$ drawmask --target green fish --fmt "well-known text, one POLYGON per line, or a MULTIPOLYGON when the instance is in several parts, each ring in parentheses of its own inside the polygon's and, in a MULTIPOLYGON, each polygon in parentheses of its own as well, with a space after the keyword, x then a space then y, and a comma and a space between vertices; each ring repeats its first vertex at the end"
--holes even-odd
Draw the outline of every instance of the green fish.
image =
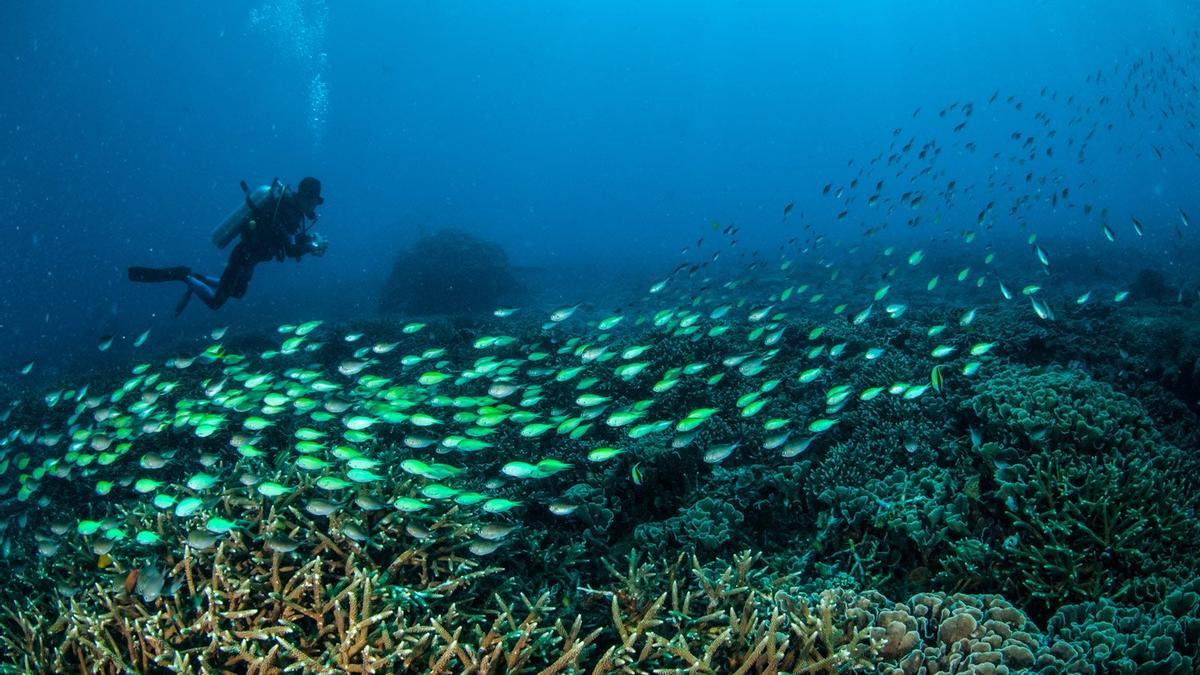
POLYGON ((217 516, 213 516, 208 519, 205 524, 205 529, 214 534, 225 534, 238 527, 237 523, 217 516))
POLYGON ((347 478, 356 483, 366 483, 379 481, 384 479, 384 476, 375 473, 366 468, 352 468, 346 472, 347 478))
POLYGON ((805 371, 801 373, 798 379, 801 383, 811 383, 819 377, 823 371, 822 367, 819 366, 805 371))
POLYGON ((629 424, 643 417, 644 413, 626 410, 628 411, 619 411, 612 413, 606 420, 606 424, 611 427, 621 427, 629 424))
POLYGON ((339 477, 326 475, 319 478, 316 482, 317 487, 329 491, 339 491, 349 487, 353 484, 339 477))
POLYGON ((431 508, 429 504, 414 498, 401 496, 396 498, 393 502, 393 506, 398 510, 404 512, 409 513, 431 508))
POLYGON ((440 500, 451 499, 461 493, 461 490, 438 483, 433 483, 423 487, 421 491, 422 495, 431 499, 440 500))
POLYGON ((636 362, 616 367, 615 374, 623 380, 630 381, 649 366, 649 362, 636 362))
POLYGON ((634 426, 628 432, 629 437, 635 439, 651 434, 667 430, 671 424, 669 421, 658 421, 634 426))
POLYGON ((520 479, 540 477, 538 467, 527 462, 519 461, 514 461, 508 463, 501 467, 501 473, 511 477, 520 479))
POLYGON ((602 447, 591 450, 586 457, 589 461, 598 463, 606 461, 616 457, 624 452, 623 450, 610 447, 602 447))
POLYGON ((819 418, 810 422, 808 426, 808 430, 814 433, 820 433, 826 431, 834 426, 838 423, 837 420, 825 418, 819 418))
POLYGON ((267 497, 277 497, 291 492, 293 489, 272 481, 268 481, 259 484, 256 489, 261 494, 267 497))
POLYGON ((542 423, 533 423, 521 428, 520 435, 525 438, 534 438, 542 435, 556 426, 557 425, 542 423))
POLYGON ((219 479, 215 476, 201 472, 198 472, 187 480, 186 485, 189 489, 196 491, 204 491, 214 486, 219 479))
POLYGON ((185 518, 192 516, 203 506, 202 500, 195 497, 186 497, 178 502, 175 506, 174 513, 176 517, 185 518))
POLYGON ((885 390, 885 387, 876 386, 867 388, 862 391, 859 397, 860 400, 865 401, 869 401, 875 398, 885 390))
POLYGON ((970 354, 973 356, 981 356, 987 354, 997 343, 977 343, 979 344, 972 345, 970 349, 970 354))
POLYGON ((543 476, 549 476, 573 468, 572 464, 552 458, 546 458, 537 463, 536 468, 539 474, 543 476))
POLYGON ((521 502, 513 501, 501 498, 492 498, 483 503, 482 508, 485 512, 496 514, 503 513, 521 505, 521 502))
POLYGON ((329 467, 331 463, 318 457, 311 455, 304 455, 296 459, 295 465, 301 469, 308 471, 319 471, 329 467))

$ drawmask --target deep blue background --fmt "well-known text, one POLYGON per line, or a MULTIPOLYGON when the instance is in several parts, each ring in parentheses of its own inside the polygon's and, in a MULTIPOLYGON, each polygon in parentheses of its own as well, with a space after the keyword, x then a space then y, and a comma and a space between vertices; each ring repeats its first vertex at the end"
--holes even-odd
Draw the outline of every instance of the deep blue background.
MULTIPOLYGON (((111 332, 126 340, 150 326, 160 346, 221 326, 373 314, 394 253, 425 229, 454 225, 500 240, 518 265, 579 269, 581 279, 660 275, 676 263, 680 246, 709 231, 710 220, 742 222, 746 247, 773 247, 797 225, 778 221, 783 204, 796 200, 796 214, 836 232, 831 204, 818 198, 822 184, 848 178, 847 159, 872 157, 888 145, 893 127, 935 123, 910 114, 1000 92, 1035 98, 1040 88, 1083 92, 1088 73, 1122 67, 1152 49, 1183 49, 1198 15, 1186 2, 1086 2, 506 2, 204 3, 9 2, 0 13, 0 366, 10 370, 34 356, 52 373, 56 361, 93 358, 97 336, 111 332), (238 181, 297 180, 308 173, 323 179, 327 200, 319 228, 333 241, 326 258, 260 266, 248 297, 214 316, 197 303, 178 321, 169 316, 180 289, 173 286, 133 286, 124 279, 127 264, 184 264, 218 273, 225 257, 208 242, 210 229, 239 201, 238 181), (307 91, 318 71, 328 86, 328 114, 316 133, 307 91)), ((1165 161, 1099 148, 1087 166, 1074 167, 1080 183, 1095 180, 1095 199, 1164 221, 1194 197, 1195 158, 1173 155, 1165 161)), ((1147 238, 1139 255, 1171 259, 1168 243, 1147 238)), ((990 123, 1007 133, 1005 110, 996 110, 990 123)), ((1070 230, 1070 223, 1047 221, 1041 231, 1070 230)), ((963 159, 964 183, 981 159, 963 159)))

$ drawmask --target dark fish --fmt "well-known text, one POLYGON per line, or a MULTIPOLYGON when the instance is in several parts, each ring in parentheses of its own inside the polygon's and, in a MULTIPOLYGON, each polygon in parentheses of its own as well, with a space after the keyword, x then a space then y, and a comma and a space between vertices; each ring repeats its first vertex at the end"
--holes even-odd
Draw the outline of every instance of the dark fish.
POLYGON ((299 546, 301 542, 292 539, 285 534, 281 533, 276 533, 267 537, 265 544, 270 550, 281 553, 289 553, 296 550, 299 546))
POLYGON ((134 589, 144 602, 152 602, 160 597, 165 583, 165 578, 162 571, 150 564, 138 570, 134 584, 134 589))
POLYGON ((216 537, 211 533, 204 530, 193 530, 188 533, 187 542, 188 545, 198 550, 207 550, 216 544, 216 537))

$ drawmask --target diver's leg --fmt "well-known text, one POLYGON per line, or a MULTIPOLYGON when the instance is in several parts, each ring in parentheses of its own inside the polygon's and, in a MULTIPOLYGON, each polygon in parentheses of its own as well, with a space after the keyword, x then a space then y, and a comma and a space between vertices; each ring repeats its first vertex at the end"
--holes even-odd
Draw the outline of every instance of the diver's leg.
POLYGON ((244 296, 257 261, 249 246, 243 240, 233 249, 228 263, 217 286, 218 293, 225 298, 231 297, 240 298, 244 296))
POLYGON ((189 288, 211 309, 215 310, 221 307, 231 295, 231 291, 238 286, 238 279, 249 276, 255 263, 250 248, 244 241, 240 241, 231 252, 228 262, 219 279, 213 276, 193 274, 188 277, 189 288))
MULTIPOLYGON (((227 285, 227 295, 239 299, 243 298, 246 292, 254 270, 254 264, 250 263, 242 266, 238 270, 238 274, 230 279, 227 285)), ((222 282, 226 281, 223 277, 222 282)))
MULTIPOLYGON (((185 281, 188 287, 188 293, 193 294, 200 298, 209 308, 215 310, 219 308, 224 304, 226 296, 220 292, 219 287, 210 285, 206 276, 192 274, 188 276, 185 281)), ((185 305, 187 301, 183 301, 180 305, 185 305)))

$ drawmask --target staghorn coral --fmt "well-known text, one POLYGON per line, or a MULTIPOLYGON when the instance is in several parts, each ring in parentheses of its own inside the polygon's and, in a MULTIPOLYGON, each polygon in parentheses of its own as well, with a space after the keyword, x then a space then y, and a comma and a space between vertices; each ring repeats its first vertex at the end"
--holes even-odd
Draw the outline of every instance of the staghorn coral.
POLYGON ((1003 591, 1043 618, 1064 603, 1101 599, 1158 601, 1162 598, 1162 581, 1181 580, 1194 574, 1194 555, 1178 542, 1195 540, 1197 498, 1184 467, 1192 462, 1184 451, 1165 441, 1139 402, 1081 373, 1057 368, 1026 370, 1012 365, 977 385, 977 395, 968 402, 980 423, 983 442, 973 449, 975 466, 982 476, 980 497, 985 520, 1000 523, 990 544, 1003 591))
POLYGON ((53 607, 8 608, 0 624, 0 647, 8 658, 30 671, 124 672, 168 668, 182 673, 231 668, 248 672, 544 672, 578 671, 586 662, 595 673, 642 671, 658 668, 690 668, 698 672, 832 672, 842 666, 866 667, 876 650, 862 616, 848 624, 846 601, 835 593, 807 600, 774 593, 773 580, 749 553, 741 555, 722 570, 705 569, 693 558, 689 568, 682 557, 666 568, 641 566, 631 555, 628 575, 616 574, 611 589, 580 588, 585 603, 598 601, 604 609, 602 626, 586 627, 583 613, 565 617, 544 594, 514 603, 476 593, 473 586, 497 570, 472 568, 452 554, 429 558, 411 548, 385 568, 350 553, 344 558, 319 554, 306 563, 290 562, 277 553, 268 561, 233 562, 245 553, 239 540, 230 538, 206 561, 194 560, 189 552, 173 571, 187 580, 174 596, 146 604, 123 588, 98 585, 68 603, 58 600, 53 607), (421 568, 428 577, 418 588, 389 583, 389 569, 421 568), (42 625, 40 614, 58 614, 53 627, 42 625), (669 589, 654 595, 646 582, 669 589), (39 635, 62 641, 48 647, 39 635))
POLYGON ((1144 590, 1142 580, 1160 577, 1178 579, 1187 577, 1194 557, 1177 544, 1197 537, 1195 521, 1196 498, 1180 468, 1184 453, 1163 440, 1138 402, 1081 374, 1058 369, 1040 370, 1026 374, 1014 366, 980 385, 971 406, 982 419, 985 437, 1000 439, 983 443, 975 450, 985 479, 983 496, 993 516, 1005 519, 1004 540, 993 543, 1010 578, 1021 577, 1021 585, 1005 584, 1002 589, 1016 597, 1028 597, 1029 607, 1045 615, 1063 603, 1107 596, 1117 598, 1144 590))
MULTIPOLYGON (((428 527, 444 533, 432 543, 405 549, 389 561, 375 561, 352 540, 326 536, 317 529, 302 559, 270 550, 235 532, 209 553, 187 547, 168 573, 177 588, 169 595, 147 602, 132 592, 134 575, 98 582, 68 601, 57 600, 58 619, 47 632, 60 638, 52 663, 28 649, 20 649, 29 668, 61 672, 69 668, 90 672, 123 672, 131 668, 144 672, 154 666, 183 671, 242 668, 250 672, 303 668, 311 672, 374 672, 398 664, 410 667, 428 656, 430 622, 414 628, 413 615, 427 615, 438 606, 453 617, 452 598, 466 585, 498 571, 454 553, 452 543, 462 538, 462 526, 449 515, 428 527)), ((26 624, 10 614, 7 636, 26 624)), ((476 645, 480 656, 495 647, 484 640, 476 645)), ((33 607, 26 607, 24 616, 32 615, 33 607)))
POLYGON ((1184 578, 1194 563, 1193 554, 1178 544, 1182 541, 1194 541, 1198 533, 1192 514, 1194 498, 1185 494, 1174 480, 1135 461, 1118 460, 1097 464, 1081 460, 1042 457, 1030 463, 1027 487, 1015 510, 1006 511, 1015 531, 1007 548, 1012 554, 1007 566, 1022 572, 1022 589, 1008 589, 1029 597, 1034 605, 1050 610, 1065 602, 1106 597, 1119 600, 1132 590, 1136 580, 1155 577, 1184 578))
POLYGON ((758 557, 746 552, 729 562, 703 567, 694 556, 688 568, 682 555, 664 569, 637 565, 637 555, 630 555, 627 573, 616 575, 619 581, 614 590, 600 594, 609 599, 613 624, 620 641, 601 654, 594 672, 676 669, 703 672, 763 673, 768 672, 833 672, 869 669, 877 651, 877 641, 870 637, 868 614, 857 610, 854 597, 833 590, 816 596, 792 595, 779 589, 791 577, 776 577, 759 565, 758 557))
POLYGON ((206 560, 188 553, 173 571, 186 579, 175 595, 146 603, 119 584, 113 589, 100 583, 68 602, 58 598, 45 607, 30 599, 19 610, 10 604, 0 620, 0 651, 27 670, 114 672, 168 668, 182 673, 222 669, 250 672, 440 672, 515 673, 688 671, 718 673, 952 672, 970 666, 977 672, 1007 673, 1036 664, 1063 663, 1057 654, 1078 655, 1070 645, 1050 645, 1020 611, 994 596, 920 594, 903 603, 892 603, 878 593, 832 588, 810 593, 799 590, 795 575, 772 572, 759 556, 747 553, 703 566, 697 557, 678 556, 673 563, 644 563, 632 553, 621 571, 610 565, 607 584, 576 589, 578 611, 553 605, 549 594, 519 595, 515 603, 478 591, 498 571, 468 567, 452 553, 410 548, 385 567, 352 552, 341 558, 327 548, 304 564, 275 553, 268 562, 248 554, 241 539, 229 538, 206 560), (426 578, 414 587, 392 583, 408 569, 426 578))
POLYGON ((146 671, 156 666, 191 673, 219 668, 261 672, 301 670, 308 672, 383 672, 396 669, 448 672, 461 666, 480 671, 515 670, 535 656, 534 639, 554 633, 563 648, 563 667, 582 652, 577 625, 574 633, 560 625, 543 625, 549 597, 521 598, 520 607, 510 607, 497 597, 490 604, 483 580, 497 572, 455 552, 463 527, 450 515, 430 525, 427 540, 378 560, 349 540, 337 541, 319 534, 301 558, 270 551, 235 533, 208 555, 188 547, 169 573, 179 586, 170 596, 147 602, 129 592, 131 583, 95 584, 68 602, 58 599, 52 607, 9 609, 4 621, 3 644, 28 670, 102 672, 146 671), (31 641, 30 635, 54 636, 60 643, 50 650, 31 641), (39 625, 33 617, 48 613, 58 615, 53 626, 39 625), (458 611, 456 600, 472 600, 470 614, 458 611))

